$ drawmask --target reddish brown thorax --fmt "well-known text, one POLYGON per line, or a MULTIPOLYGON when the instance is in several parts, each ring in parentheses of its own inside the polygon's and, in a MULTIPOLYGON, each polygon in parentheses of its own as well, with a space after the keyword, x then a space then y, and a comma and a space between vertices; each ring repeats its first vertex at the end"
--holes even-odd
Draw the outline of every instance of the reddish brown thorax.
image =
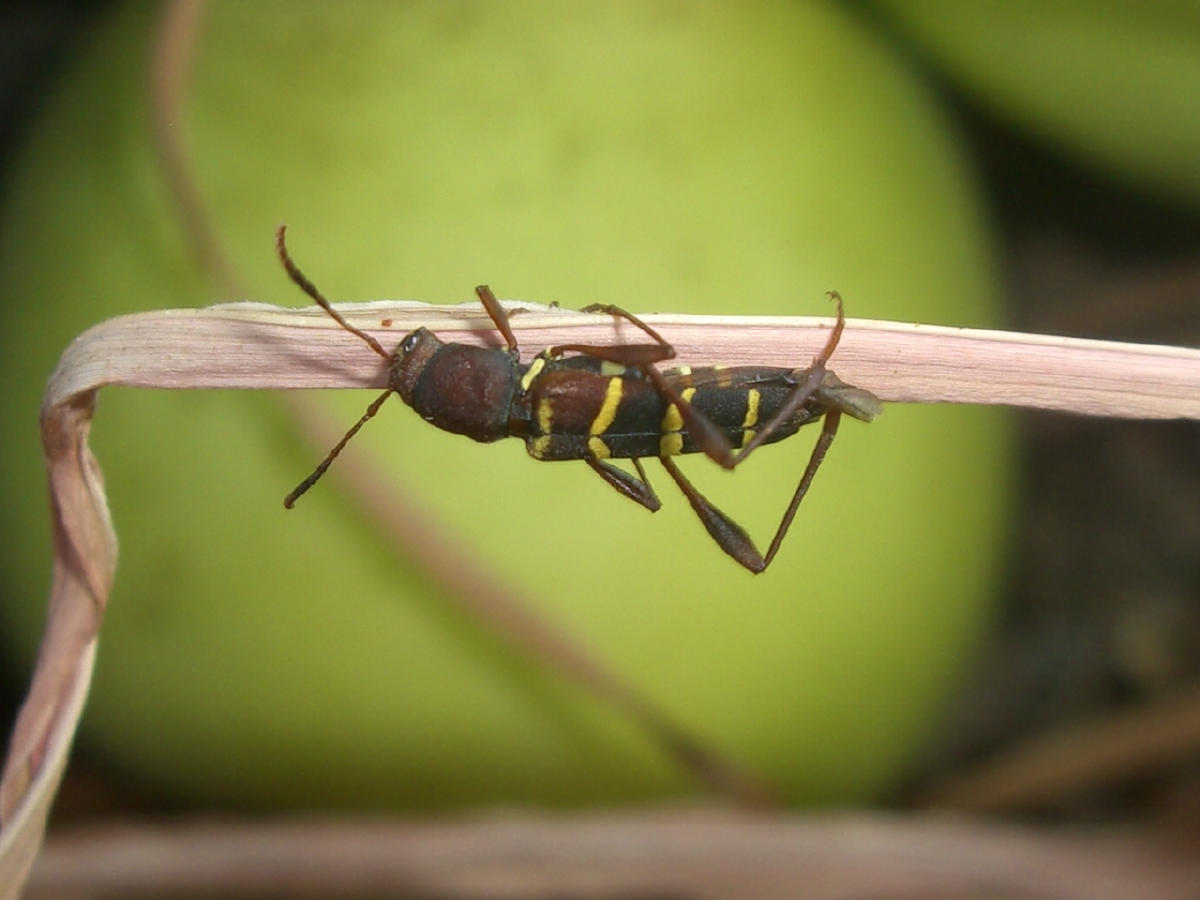
POLYGON ((508 424, 509 410, 517 388, 519 374, 516 356, 507 352, 459 344, 446 344, 425 328, 419 328, 404 339, 390 366, 390 385, 422 418, 441 429, 483 442, 490 442, 509 436, 508 424))

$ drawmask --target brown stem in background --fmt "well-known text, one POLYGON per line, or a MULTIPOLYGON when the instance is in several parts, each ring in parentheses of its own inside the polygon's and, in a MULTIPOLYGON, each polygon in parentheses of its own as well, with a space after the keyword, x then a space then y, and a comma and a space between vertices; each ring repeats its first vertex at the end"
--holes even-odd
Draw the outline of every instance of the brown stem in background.
POLYGON ((1177 696, 1135 709, 1106 711, 1100 718, 1061 727, 1001 751, 995 758, 935 782, 920 799, 932 807, 989 813, 1053 808, 1071 796, 1165 766, 1184 763, 1200 754, 1200 687, 1195 687, 1177 696))
POLYGON ((897 900, 1017 898, 1028 900, 1186 900, 1198 895, 1200 864, 1194 855, 1136 831, 1051 831, 913 816, 831 815, 765 821, 696 811, 473 818, 452 822, 230 822, 109 826, 51 838, 35 872, 27 899, 189 896, 444 898, 448 900, 548 900, 552 898, 721 900, 750 897, 762 900, 897 900))
POLYGON ((156 39, 153 43, 149 87, 154 145, 170 197, 173 201, 189 247, 193 251, 198 266, 213 282, 219 295, 224 298, 248 295, 222 248, 193 175, 193 168, 185 148, 184 101, 200 27, 200 21, 207 5, 206 0, 175 0, 166 4, 156 39))

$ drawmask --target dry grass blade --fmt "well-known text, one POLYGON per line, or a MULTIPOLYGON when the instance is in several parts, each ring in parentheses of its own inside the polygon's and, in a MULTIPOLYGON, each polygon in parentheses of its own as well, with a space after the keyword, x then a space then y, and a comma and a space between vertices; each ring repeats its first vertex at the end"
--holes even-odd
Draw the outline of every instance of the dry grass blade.
MULTIPOLYGON (((104 386, 273 389, 383 386, 385 374, 380 360, 318 310, 286 310, 254 304, 233 304, 201 310, 168 311, 121 317, 96 326, 69 346, 48 385, 41 421, 53 502, 56 562, 46 633, 28 698, 18 718, 0 788, 0 880, 5 896, 15 896, 36 850, 87 687, 96 639, 115 568, 116 548, 99 471, 86 443, 97 389, 104 386)), ((852 320, 833 364, 842 377, 890 401, 999 403, 1113 416, 1159 418, 1200 418, 1200 351, 852 320)), ((645 317, 678 348, 680 364, 731 362, 772 365, 803 365, 816 354, 830 324, 828 319, 724 318, 661 315, 645 317)), ((409 303, 385 303, 343 308, 349 318, 390 347, 402 333, 420 324, 460 341, 492 344, 497 340, 488 320, 475 307, 434 307, 409 303)), ((530 347, 624 339, 623 329, 608 318, 533 307, 514 317, 512 326, 522 344, 530 347)))
POLYGON ((62 773, 90 680, 97 636, 116 565, 116 540, 110 521, 99 468, 87 444, 96 391, 86 389, 43 411, 42 432, 50 485, 55 558, 46 628, 27 699, 17 719, 0 783, 0 896, 15 897, 36 855, 50 805, 62 773))
MULTIPOLYGON (((851 319, 831 366, 844 378, 890 402, 1000 404, 1124 418, 1200 418, 1200 349, 1098 341, 1018 333, 851 319)), ((299 311, 239 302, 197 310, 174 310, 120 317, 96 326, 69 347, 49 386, 49 402, 105 384, 166 388, 238 388, 269 389, 385 386, 385 374, 381 361, 316 308, 299 311)), ((829 318, 684 316, 663 314, 642 316, 674 344, 679 365, 734 361, 747 365, 804 366, 819 350, 829 318)), ((423 325, 455 341, 497 346, 493 326, 477 305, 431 306, 410 301, 339 305, 349 321, 391 346, 409 329, 423 325)), ((628 328, 604 317, 534 306, 513 317, 513 329, 523 346, 538 348, 561 343, 602 343, 632 336, 628 328)))

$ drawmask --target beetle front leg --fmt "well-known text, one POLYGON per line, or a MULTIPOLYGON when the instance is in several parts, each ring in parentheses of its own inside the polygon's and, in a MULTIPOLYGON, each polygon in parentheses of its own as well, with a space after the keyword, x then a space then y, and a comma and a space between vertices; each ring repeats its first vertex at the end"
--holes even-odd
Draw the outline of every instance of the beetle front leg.
POLYGON ((477 296, 495 326, 505 340, 509 351, 516 355, 519 351, 518 343, 510 325, 508 315, 488 285, 478 285, 475 290, 477 296))
POLYGON ((606 462, 590 453, 583 457, 590 467, 607 483, 621 494, 631 499, 653 512, 658 511, 661 507, 661 502, 650 485, 643 467, 637 458, 632 459, 640 480, 614 465, 606 462))

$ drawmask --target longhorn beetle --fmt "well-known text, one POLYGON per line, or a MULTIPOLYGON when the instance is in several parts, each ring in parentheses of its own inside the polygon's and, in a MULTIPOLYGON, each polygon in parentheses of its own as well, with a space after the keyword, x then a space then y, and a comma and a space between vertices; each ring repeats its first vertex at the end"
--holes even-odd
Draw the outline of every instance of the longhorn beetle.
POLYGON ((843 382, 826 366, 845 328, 841 297, 832 292, 838 317, 822 350, 808 369, 750 366, 659 369, 655 365, 675 357, 674 348, 646 323, 617 306, 596 304, 583 309, 625 320, 645 333, 653 343, 611 345, 564 344, 544 350, 524 365, 505 310, 487 286, 476 287, 476 294, 508 347, 490 349, 442 341, 423 326, 406 335, 392 354, 372 336, 349 324, 296 266, 285 247, 285 225, 276 235, 277 252, 291 280, 331 316, 387 362, 388 386, 310 475, 283 500, 287 509, 322 476, 346 444, 394 392, 432 425, 486 443, 510 436, 524 438, 529 455, 539 460, 583 460, 616 491, 655 512, 661 505, 647 478, 640 458, 657 456, 719 547, 752 572, 761 572, 771 563, 836 433, 842 412, 868 422, 881 412, 881 402, 873 394, 843 382), (698 492, 677 467, 672 456, 700 451, 724 467, 733 469, 761 444, 779 441, 824 416, 823 427, 798 486, 764 557, 741 527, 698 492), (615 458, 631 459, 637 477, 607 461, 615 458))

